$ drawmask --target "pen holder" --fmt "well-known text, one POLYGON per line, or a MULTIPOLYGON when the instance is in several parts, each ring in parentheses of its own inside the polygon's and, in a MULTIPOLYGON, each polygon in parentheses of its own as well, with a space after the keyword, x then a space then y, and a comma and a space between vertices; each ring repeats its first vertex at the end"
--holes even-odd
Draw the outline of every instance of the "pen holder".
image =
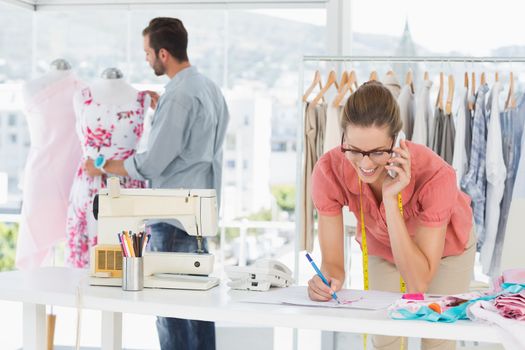
POLYGON ((143 289, 144 285, 144 270, 143 266, 144 264, 143 257, 123 257, 122 287, 123 291, 139 291, 143 289))

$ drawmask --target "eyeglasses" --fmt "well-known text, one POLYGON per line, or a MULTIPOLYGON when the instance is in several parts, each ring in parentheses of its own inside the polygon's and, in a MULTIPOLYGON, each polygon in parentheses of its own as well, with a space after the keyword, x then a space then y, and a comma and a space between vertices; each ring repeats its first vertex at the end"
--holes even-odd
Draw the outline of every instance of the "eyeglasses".
POLYGON ((391 146, 389 150, 385 149, 378 149, 370 151, 361 151, 354 149, 344 147, 344 134, 341 140, 341 144, 340 149, 346 156, 349 160, 357 162, 361 161, 365 156, 368 156, 370 160, 377 164, 386 164, 391 157, 393 150, 395 140, 395 136, 391 146))

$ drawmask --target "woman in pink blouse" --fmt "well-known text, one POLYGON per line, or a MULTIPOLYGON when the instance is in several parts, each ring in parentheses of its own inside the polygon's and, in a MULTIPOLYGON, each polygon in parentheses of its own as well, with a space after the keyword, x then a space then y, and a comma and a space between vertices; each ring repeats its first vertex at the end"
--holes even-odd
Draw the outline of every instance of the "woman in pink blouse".
MULTIPOLYGON (((368 252, 368 285, 370 289, 399 292, 404 281, 407 293, 424 292, 450 294, 466 292, 472 276, 475 251, 475 241, 470 198, 458 189, 454 169, 427 147, 407 141, 402 140, 399 147, 394 147, 394 141, 402 128, 398 105, 391 93, 380 82, 369 82, 360 87, 348 100, 343 111, 341 123, 344 131, 341 146, 326 153, 317 163, 313 172, 312 198, 319 215, 318 233, 322 255, 322 271, 331 286, 326 286, 316 274, 309 282, 308 291, 311 300, 329 301, 333 292, 340 290, 345 279, 342 206, 348 206, 358 219, 356 239, 364 250, 363 230, 366 237, 366 248, 368 252), (392 169, 399 174, 393 179, 386 173, 392 169)), ((375 348, 400 350, 400 338, 377 336, 373 338, 375 348)), ((449 341, 423 339, 423 348, 450 349, 456 344, 449 341)))

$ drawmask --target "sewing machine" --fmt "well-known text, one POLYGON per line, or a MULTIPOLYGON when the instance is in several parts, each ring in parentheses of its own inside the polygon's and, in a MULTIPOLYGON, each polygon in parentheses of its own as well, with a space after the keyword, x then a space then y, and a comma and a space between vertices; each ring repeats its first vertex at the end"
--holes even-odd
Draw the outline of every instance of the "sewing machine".
POLYGON ((98 238, 97 245, 91 248, 91 274, 89 282, 91 285, 120 286, 122 282, 122 253, 117 234, 124 230, 136 232, 144 231, 145 220, 177 219, 189 235, 195 236, 198 244, 198 251, 193 253, 158 252, 148 251, 144 254, 144 288, 189 289, 206 290, 218 285, 220 279, 208 276, 213 270, 214 256, 201 251, 203 237, 217 235, 217 207, 215 190, 155 189, 120 189, 119 178, 109 178, 107 188, 99 190, 99 195, 95 198, 93 212, 98 221, 98 238))

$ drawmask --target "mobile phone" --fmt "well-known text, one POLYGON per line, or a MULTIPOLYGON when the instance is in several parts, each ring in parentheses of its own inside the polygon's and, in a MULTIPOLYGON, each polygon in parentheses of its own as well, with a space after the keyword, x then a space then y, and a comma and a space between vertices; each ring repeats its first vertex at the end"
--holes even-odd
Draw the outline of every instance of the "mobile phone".
MULTIPOLYGON (((399 147, 400 147, 400 142, 401 140, 406 138, 404 132, 401 130, 397 135, 394 144, 394 148, 399 147)), ((397 172, 394 170, 388 170, 388 174, 391 178, 395 178, 397 176, 397 172)), ((394 151, 392 154, 392 157, 396 157, 397 155, 394 151)), ((398 165, 398 163, 392 163, 392 165, 398 165)))

